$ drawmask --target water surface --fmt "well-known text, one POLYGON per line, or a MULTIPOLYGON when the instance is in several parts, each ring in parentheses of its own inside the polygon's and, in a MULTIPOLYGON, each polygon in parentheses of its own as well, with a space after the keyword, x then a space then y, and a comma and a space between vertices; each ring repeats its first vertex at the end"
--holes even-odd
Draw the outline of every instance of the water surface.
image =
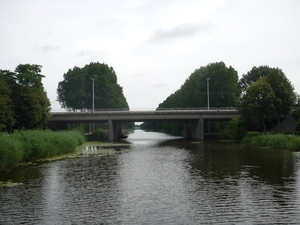
POLYGON ((200 142, 180 139, 159 133, 138 130, 127 138, 130 146, 119 147, 118 149, 96 148, 92 146, 83 148, 82 153, 79 157, 35 164, 18 168, 9 173, 0 175, 0 181, 9 181, 20 184, 12 187, 0 187, 0 224, 208 224, 300 224, 300 154, 282 150, 253 148, 239 144, 206 141, 200 142))

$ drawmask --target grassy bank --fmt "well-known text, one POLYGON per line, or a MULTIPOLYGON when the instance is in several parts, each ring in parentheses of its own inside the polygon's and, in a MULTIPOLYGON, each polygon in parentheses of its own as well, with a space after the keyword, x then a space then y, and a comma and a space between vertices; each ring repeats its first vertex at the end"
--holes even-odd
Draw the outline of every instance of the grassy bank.
POLYGON ((294 150, 299 151, 300 151, 300 137, 292 134, 260 134, 256 135, 250 135, 245 137, 243 141, 245 143, 247 143, 255 145, 261 147, 269 147, 294 150))
POLYGON ((37 159, 42 158, 68 153, 74 151, 77 146, 81 144, 85 141, 84 135, 79 131, 61 131, 55 132, 47 130, 48 131, 36 130, 32 130, 28 131, 19 131, 14 133, 10 135, 0 135, 0 171, 7 170, 17 165, 21 162, 31 161, 37 159))

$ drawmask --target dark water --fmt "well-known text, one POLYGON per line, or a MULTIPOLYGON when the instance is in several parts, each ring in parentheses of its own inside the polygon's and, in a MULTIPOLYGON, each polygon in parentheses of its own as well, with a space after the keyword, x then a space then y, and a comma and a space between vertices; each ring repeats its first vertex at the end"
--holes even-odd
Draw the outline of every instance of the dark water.
POLYGON ((277 224, 300 224, 300 154, 282 150, 250 148, 242 145, 204 141, 198 142, 179 140, 163 134, 149 132, 137 131, 128 137, 128 141, 132 143, 130 147, 120 147, 116 150, 109 149, 83 148, 81 156, 27 166, 16 169, 7 174, 0 175, 0 181, 10 181, 14 183, 23 183, 12 187, 0 187, 0 224, 277 224))

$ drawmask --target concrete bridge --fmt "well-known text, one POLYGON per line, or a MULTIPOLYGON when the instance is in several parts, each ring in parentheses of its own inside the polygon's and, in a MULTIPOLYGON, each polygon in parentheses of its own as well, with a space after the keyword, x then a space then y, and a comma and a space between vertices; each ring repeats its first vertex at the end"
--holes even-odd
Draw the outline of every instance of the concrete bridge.
POLYGON ((118 139, 122 136, 121 123, 124 122, 134 122, 157 121, 162 121, 160 122, 169 121, 175 122, 182 121, 184 124, 184 137, 203 140, 204 136, 203 120, 229 120, 235 117, 239 119, 240 113, 236 109, 232 108, 199 109, 192 109, 170 109, 148 110, 138 110, 128 111, 115 109, 95 111, 93 112, 52 112, 52 116, 49 123, 58 123, 62 124, 73 123, 95 123, 104 122, 108 124, 109 141, 113 141, 118 139))

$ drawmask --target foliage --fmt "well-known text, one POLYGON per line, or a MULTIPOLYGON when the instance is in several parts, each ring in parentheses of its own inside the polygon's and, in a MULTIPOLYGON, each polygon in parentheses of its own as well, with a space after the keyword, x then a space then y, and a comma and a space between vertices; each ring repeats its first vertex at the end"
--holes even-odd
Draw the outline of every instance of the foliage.
POLYGON ((261 78, 262 78, 268 75, 270 70, 271 69, 267 66, 263 66, 257 67, 254 66, 251 70, 252 71, 247 72, 247 74, 244 74, 240 80, 239 83, 241 87, 242 92, 244 93, 251 84, 255 82, 261 78))
POLYGON ((73 152, 77 146, 85 142, 85 139, 83 133, 76 131, 63 131, 55 132, 47 130, 46 131, 38 130, 33 130, 29 131, 21 130, 23 131, 18 131, 10 135, 0 135, 0 171, 11 168, 15 166, 19 163, 23 161, 29 161, 41 158, 53 156, 66 153, 73 152))
POLYGON ((251 137, 246 136, 243 141, 243 142, 259 146, 260 147, 271 147, 278 148, 295 150, 299 151, 300 149, 300 137, 298 136, 293 135, 289 134, 287 135, 283 134, 279 134, 275 133, 277 134, 268 134, 251 136, 251 137))
POLYGON ((3 72, 2 74, 0 70, 0 131, 5 130, 7 130, 15 124, 14 114, 11 96, 11 90, 5 78, 3 72))
POLYGON ((91 134, 87 136, 89 142, 90 141, 107 141, 108 139, 108 131, 104 129, 98 129, 91 134))
POLYGON ((223 129, 221 134, 221 138, 225 140, 240 140, 246 135, 246 131, 244 122, 237 118, 232 118, 227 124, 227 126, 223 129))
POLYGON ((193 72, 181 87, 181 88, 174 93, 169 96, 164 102, 159 105, 159 108, 184 107, 207 107, 207 84, 209 85, 210 101, 210 106, 215 107, 228 107, 235 106, 236 102, 240 95, 240 88, 238 84, 238 75, 236 70, 230 66, 231 67, 226 67, 225 63, 221 62, 216 63, 211 63, 204 67, 201 67, 193 72), (207 83, 207 78, 210 78, 209 83, 207 83))
POLYGON ((7 119, 0 118, 0 124, 7 124, 4 126, 0 127, 1 130, 23 129, 44 128, 46 125, 50 117, 50 102, 45 91, 44 90, 42 82, 43 75, 41 74, 41 66, 33 64, 21 64, 16 67, 14 72, 2 70, 0 72, 2 79, 0 77, 0 84, 5 87, 3 93, 0 97, 0 105, 1 103, 5 106, 1 114, 7 115, 7 119), (4 77, 5 82, 2 81, 4 77))
POLYGON ((80 111, 91 110, 93 103, 93 79, 94 81, 94 109, 117 108, 123 108, 128 109, 129 107, 127 102, 123 94, 123 90, 121 86, 117 84, 117 77, 115 72, 113 68, 103 63, 102 64, 97 62, 98 63, 91 63, 82 68, 76 67, 69 69, 67 73, 64 74, 64 81, 59 82, 57 90, 58 100, 62 107, 73 111, 80 110, 80 111))
MULTIPOLYGON (((242 90, 244 95, 242 96, 241 101, 245 101, 247 97, 249 104, 251 101, 251 97, 253 101, 260 105, 260 106, 252 104, 251 107, 247 107, 247 104, 240 104, 240 110, 245 118, 250 116, 246 114, 253 114, 249 109, 250 108, 262 109, 261 114, 256 111, 255 115, 251 115, 253 120, 255 116, 255 121, 261 120, 265 129, 264 119, 278 119, 278 124, 281 116, 290 112, 292 106, 294 106, 296 102, 296 96, 293 85, 291 83, 287 78, 281 69, 277 68, 271 68, 267 66, 261 66, 259 67, 254 67, 247 74, 243 75, 239 83, 240 83, 242 90), (265 102, 255 100, 255 96, 260 95, 259 91, 263 91, 262 95, 267 96, 267 92, 261 88, 258 90, 256 86, 256 88, 254 96, 247 96, 249 94, 248 89, 253 85, 258 82, 262 82, 263 81, 268 84, 271 88, 271 90, 268 86, 269 97, 273 96, 273 100, 266 105, 264 105, 265 102), (241 108, 246 107, 246 110, 241 108), (271 116, 271 110, 273 113, 271 116), (268 113, 265 112, 268 111, 268 113)), ((253 95, 253 90, 251 90, 251 95, 253 95)))
POLYGON ((246 90, 246 94, 242 96, 238 108, 240 112, 245 120, 257 122, 261 121, 263 125, 265 132, 266 130, 265 120, 274 118, 276 115, 274 112, 275 107, 274 106, 275 99, 275 95, 270 85, 267 83, 265 78, 261 78, 254 83, 246 90))
POLYGON ((294 88, 281 69, 276 68, 272 68, 266 78, 267 82, 269 83, 273 90, 276 98, 275 105, 275 111, 277 115, 278 119, 281 115, 285 114, 288 114, 290 111, 292 106, 294 106, 296 99, 296 95, 294 91, 294 88))
MULTIPOLYGON (((215 62, 195 70, 178 90, 169 96, 160 104, 158 108, 200 108, 207 107, 208 104, 207 99, 207 87, 209 84, 209 99, 211 107, 234 107, 240 95, 240 87, 238 84, 238 75, 236 70, 232 66, 227 67, 224 62, 215 62), (207 82, 207 78, 210 78, 209 83, 207 82)), ((180 135, 183 128, 181 123, 166 122, 162 123, 157 122, 154 129, 157 131, 161 131, 176 135, 180 135)), ((145 126, 151 127, 150 122, 147 122, 145 126)))

